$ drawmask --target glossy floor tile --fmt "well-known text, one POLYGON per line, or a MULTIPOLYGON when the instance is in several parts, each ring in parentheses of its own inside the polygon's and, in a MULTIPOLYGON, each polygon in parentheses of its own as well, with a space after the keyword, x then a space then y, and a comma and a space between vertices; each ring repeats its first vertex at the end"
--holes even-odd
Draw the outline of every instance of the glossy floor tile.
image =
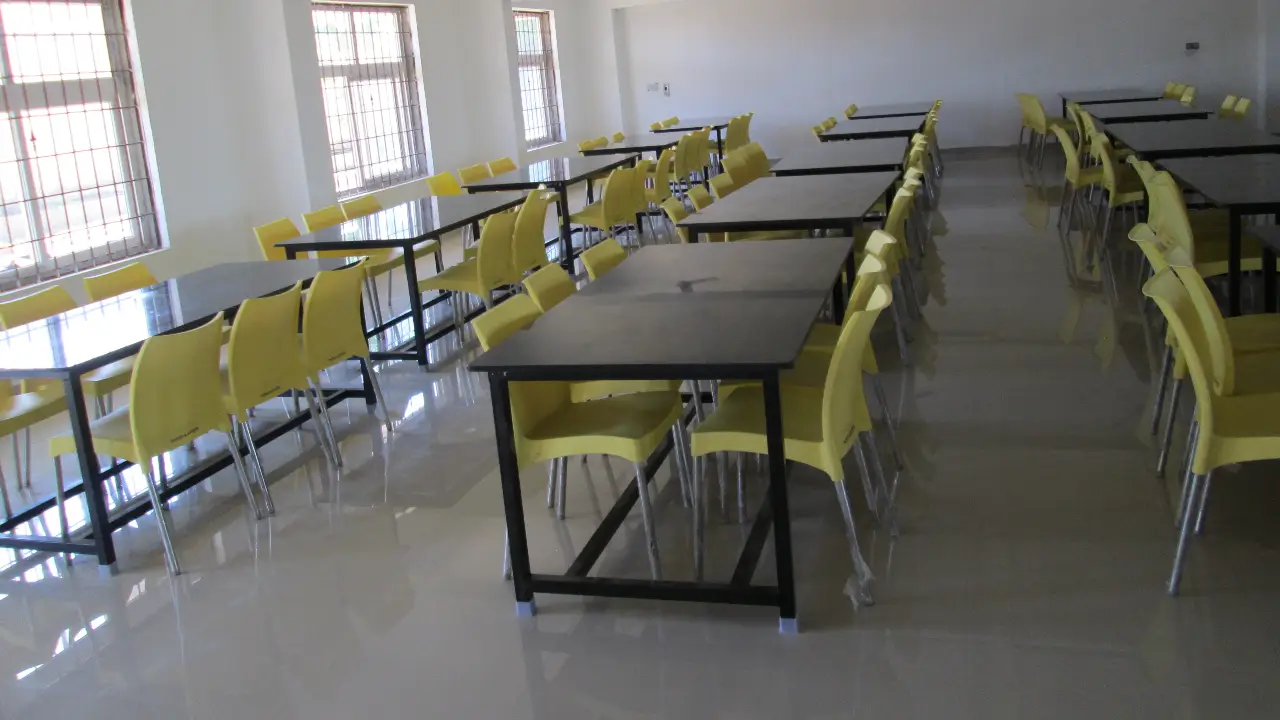
MULTIPOLYGON (((925 277, 931 294, 914 334, 912 367, 900 364, 889 327, 875 336, 907 466, 898 478, 902 535, 891 542, 854 497, 862 545, 876 575, 876 606, 855 611, 842 590, 852 571, 833 490, 824 476, 799 468, 791 480, 801 635, 780 636, 773 610, 543 596, 536 619, 516 619, 510 584, 500 578, 503 525, 487 384, 462 364, 475 350, 451 338, 436 344, 428 371, 403 362, 380 367, 392 430, 356 402, 335 409, 346 466, 339 477, 326 467, 309 426, 265 449, 278 515, 256 523, 226 474, 174 501, 175 531, 188 575, 167 578, 152 515, 117 533, 120 572, 105 575, 89 560, 6 554, 0 593, 0 718, 192 719, 469 718, 1249 718, 1270 716, 1278 698, 1280 591, 1275 464, 1261 463, 1220 475, 1204 536, 1194 539, 1181 599, 1163 593, 1173 551, 1177 467, 1158 480, 1147 416, 1158 335, 1136 300, 1136 269, 1113 301, 1078 252, 1079 234, 1059 240, 1057 170, 1028 174, 1010 152, 950 154, 925 277)), ((551 572, 565 568, 630 479, 622 462, 571 462, 567 519, 558 522, 544 504, 545 468, 529 468, 522 477, 534 566, 551 572)), ((659 472, 657 511, 665 573, 678 579, 691 573, 689 518, 668 467, 659 472)), ((727 576, 745 535, 732 476, 722 495, 712 467, 708 574, 727 576)), ((596 567, 603 574, 645 578, 648 570, 638 510, 623 526, 596 567)), ((749 522, 763 493, 762 473, 748 460, 743 508, 749 522)), ((112 490, 122 503, 143 490, 133 472, 112 490)), ((174 469, 196 463, 213 445, 169 457, 174 469)), ((270 423, 288 408, 279 403, 261 408, 257 422, 270 423)), ((48 487, 47 466, 37 464, 36 488, 48 487)), ((767 552, 756 581, 773 580, 767 552)), ((1180 458, 1186 402, 1173 454, 1180 458)))

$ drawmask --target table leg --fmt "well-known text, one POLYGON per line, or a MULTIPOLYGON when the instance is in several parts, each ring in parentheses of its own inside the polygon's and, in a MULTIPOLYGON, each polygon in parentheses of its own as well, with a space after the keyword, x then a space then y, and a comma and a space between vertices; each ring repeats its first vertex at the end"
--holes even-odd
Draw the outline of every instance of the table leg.
POLYGON ((285 249, 287 259, 293 260, 297 258, 298 251, 292 247, 287 246, 283 249, 285 249))
POLYGON ((1274 250, 1264 244, 1262 250, 1262 263, 1261 270, 1263 274, 1264 290, 1264 310, 1268 313, 1273 313, 1277 311, 1276 284, 1276 255, 1274 250))
POLYGON ((109 517, 101 483, 99 466, 90 430, 90 422, 85 404, 81 379, 78 374, 73 374, 64 380, 64 388, 71 430, 75 443, 93 537, 99 564, 103 566, 114 566, 116 558, 109 517))
POLYGON ((776 571, 779 594, 779 630, 784 633, 794 633, 798 631, 796 610, 788 495, 786 484, 786 462, 784 442, 780 381, 779 371, 772 371, 763 381, 769 472, 769 492, 773 513, 776 571))
POLYGON ((415 259, 412 245, 403 248, 405 273, 408 288, 414 334, 415 352, 419 366, 427 366, 427 349, 425 323, 423 316, 424 310, 418 284, 415 259))
POLYGON ((506 376, 499 373, 490 373, 489 378, 506 523, 512 577, 517 603, 517 614, 524 616, 532 615, 535 611, 528 546, 520 484, 519 467, 515 449, 513 422, 509 400, 509 386, 506 376))
POLYGON ((717 146, 717 172, 723 172, 723 167, 722 162, 724 153, 724 149, 722 133, 722 129, 719 127, 716 128, 717 146))
POLYGON ((570 219, 569 204, 566 184, 561 184, 557 187, 559 196, 557 203, 560 216, 561 230, 561 257, 560 264, 571 275, 573 267, 570 219))
POLYGON ((699 232, 696 228, 687 228, 686 230, 688 238, 688 243, 691 245, 695 245, 699 242, 698 238, 699 232))
POLYGON ((594 203, 594 186, 593 181, 589 176, 586 181, 586 199, 588 204, 594 203))
POLYGON ((1241 236, 1242 230, 1240 213, 1232 207, 1230 214, 1228 273, 1228 316, 1237 316, 1241 314, 1241 236))

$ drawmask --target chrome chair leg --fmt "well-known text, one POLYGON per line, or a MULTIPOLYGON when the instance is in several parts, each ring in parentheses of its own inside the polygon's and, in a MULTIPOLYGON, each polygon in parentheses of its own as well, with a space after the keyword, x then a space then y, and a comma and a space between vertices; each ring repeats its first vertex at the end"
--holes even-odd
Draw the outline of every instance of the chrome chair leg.
POLYGON ((1180 527, 1181 516, 1190 500, 1189 496, 1191 485, 1192 476, 1194 472, 1193 462, 1194 458, 1194 443, 1198 443, 1199 431, 1199 425, 1195 422, 1191 436, 1187 457, 1187 461, 1182 478, 1179 501, 1175 515, 1175 527, 1180 527))
POLYGON ((365 372, 369 378, 377 404, 383 409, 384 423, 388 430, 392 430, 392 425, 390 413, 390 409, 386 402, 381 386, 371 362, 368 358, 359 358, 365 372))
POLYGON ((340 447, 336 439, 336 434, 334 430, 330 413, 322 391, 317 382, 308 381, 314 394, 321 419, 322 430, 327 436, 336 461, 339 468, 343 467, 340 447))
POLYGON ((561 458, 558 470, 557 479, 558 493, 557 516, 559 520, 564 520, 566 516, 567 494, 567 476, 568 458, 561 458))
POLYGON ((861 436, 867 447, 868 461, 878 486, 878 493, 881 499, 883 508, 880 514, 889 532, 891 538, 897 538, 899 534, 895 500, 897 485, 897 474, 891 486, 888 480, 881 462, 875 432, 871 428, 861 436))
POLYGON ((1209 476, 1203 476, 1193 473, 1189 482, 1187 483, 1190 497, 1183 510, 1181 526, 1172 569, 1168 584, 1168 595, 1176 597, 1179 593, 1181 578, 1186 559, 1187 544, 1192 530, 1193 521, 1196 511, 1196 502, 1199 496, 1199 489, 1202 482, 1207 482, 1209 476))
POLYGON ((897 469, 902 470, 905 465, 898 446, 894 419, 891 414, 886 392, 880 374, 871 375, 872 386, 883 413, 888 433, 889 441, 897 469))
POLYGON ((31 431, 30 427, 23 428, 25 451, 24 465, 25 481, 25 485, 29 490, 32 486, 32 463, 31 456, 32 450, 31 431))
POLYGON ((256 480, 262 494, 266 513, 270 515, 276 515, 276 509, 268 485, 264 467, 249 423, 245 422, 241 427, 252 462, 256 472, 256 480))
POLYGON ((509 537, 509 530, 504 528, 503 553, 502 579, 506 580, 510 580, 512 576, 509 537))
POLYGON ((253 512, 257 520, 261 520, 263 515, 256 501, 247 475, 243 457, 236 441, 234 428, 237 422, 231 418, 232 428, 225 436, 227 446, 233 462, 237 478, 250 508, 253 512))
MULTIPOLYGON (((2 467, 0 467, 0 502, 2 502, 6 518, 12 517, 12 508, 9 496, 6 479, 5 479, 2 467)), ((55 456, 55 462, 58 460, 55 456)))
POLYGON ((340 467, 339 460, 330 446, 328 436, 325 430, 324 421, 317 408, 317 404, 308 388, 307 390, 298 391, 305 397, 313 424, 315 426, 318 440, 331 467, 337 471, 340 467))
POLYGON ((848 587, 849 594, 856 607, 861 607, 875 605, 872 589, 874 577, 860 550, 852 510, 845 483, 845 479, 842 477, 834 483, 844 522, 849 549, 855 572, 855 581, 852 587, 848 587))
POLYGON ((1173 350, 1167 344, 1163 358, 1156 395, 1153 406, 1149 434, 1154 437, 1158 431, 1166 393, 1173 366, 1173 350))
POLYGON ((635 463, 636 480, 645 531, 652 577, 656 580, 662 580, 662 573, 655 526, 647 482, 645 481, 644 469, 641 463, 635 463))
MULTIPOLYGON (((546 507, 549 509, 556 506, 558 468, 561 458, 556 458, 552 460, 548 470, 548 477, 546 497, 546 507)), ((586 457, 584 454, 584 461, 586 457)))
POLYGON ((1183 379, 1175 379, 1170 392, 1169 405, 1169 411, 1156 470, 1157 475, 1163 477, 1172 440, 1173 429, 1177 418, 1177 411, 1180 399, 1183 379))
POLYGON ((178 576, 182 572, 180 562, 172 538, 167 509, 163 503, 150 462, 148 460, 145 475, 147 482, 147 487, 153 507, 166 558, 167 569, 171 575, 178 576))
POLYGON ((22 461, 22 457, 20 451, 20 442, 17 432, 11 436, 15 467, 15 483, 20 491, 24 486, 24 475, 22 461))
POLYGON ((864 493, 868 508, 877 524, 881 523, 880 505, 876 483, 872 477, 870 469, 863 446, 860 441, 855 441, 854 446, 855 455, 862 481, 864 493))
POLYGON ((1198 536, 1202 534, 1208 500, 1210 495, 1213 477, 1213 473, 1211 472, 1206 475, 1197 513, 1194 529, 1194 534, 1198 536))

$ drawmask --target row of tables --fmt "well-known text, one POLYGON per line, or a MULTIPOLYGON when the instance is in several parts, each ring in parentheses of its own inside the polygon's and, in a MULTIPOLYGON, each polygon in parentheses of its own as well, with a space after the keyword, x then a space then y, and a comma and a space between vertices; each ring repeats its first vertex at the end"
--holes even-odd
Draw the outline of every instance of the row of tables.
MULTIPOLYGON (((778 608, 781 631, 796 631, 796 601, 781 408, 780 373, 794 364, 828 297, 839 320, 850 288, 844 286, 842 270, 855 275, 853 234, 879 200, 891 201, 900 180, 909 137, 920 128, 932 103, 885 108, 883 112, 917 112, 921 114, 862 120, 873 125, 887 118, 904 128, 888 139, 865 139, 811 147, 774 165, 774 177, 759 178, 678 224, 689 233, 689 244, 648 246, 540 318, 537 323, 471 362, 469 370, 489 375, 517 613, 534 614, 536 593, 769 606, 778 608), (508 385, 517 381, 584 381, 601 379, 760 380, 765 392, 769 485, 728 581, 656 580, 596 576, 591 571, 638 499, 639 486, 634 479, 563 574, 540 573, 531 568, 519 470, 515 451, 508 385), (698 243, 703 234, 754 230, 795 230, 798 239, 734 243, 698 243), (776 584, 760 585, 753 580, 769 536, 773 537, 776 584), (803 237, 813 230, 837 230, 843 237, 803 237)), ((643 482, 650 482, 672 448, 667 443, 646 464, 643 482)))
MULTIPOLYGON (((1159 164, 1183 185, 1229 213, 1228 314, 1241 314, 1241 251, 1244 216, 1280 214, 1280 137, 1264 132, 1243 120, 1215 118, 1211 111, 1186 106, 1175 100, 1163 99, 1159 90, 1123 89, 1065 92, 1061 94, 1064 115, 1069 101, 1088 106, 1089 113, 1102 123, 1101 127, 1113 140, 1135 151, 1140 158, 1159 164)), ((1280 248, 1278 233, 1269 227, 1257 229, 1264 242, 1264 265, 1274 268, 1276 250, 1280 248)), ((1274 273, 1264 271, 1267 311, 1275 310, 1274 273)))

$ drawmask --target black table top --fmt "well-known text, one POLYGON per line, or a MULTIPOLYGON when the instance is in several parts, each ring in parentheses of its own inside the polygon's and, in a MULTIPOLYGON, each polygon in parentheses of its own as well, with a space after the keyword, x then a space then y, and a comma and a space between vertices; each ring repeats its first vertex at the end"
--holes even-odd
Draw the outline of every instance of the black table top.
POLYGON ((662 133, 681 132, 687 132, 695 130, 700 130, 704 128, 726 128, 734 116, 711 116, 713 117, 691 118, 681 118, 677 124, 673 126, 654 131, 662 133))
POLYGON ((920 131, 924 123, 924 118, 920 116, 891 117, 872 118, 861 120, 856 117, 851 120, 847 119, 839 122, 836 126, 821 135, 820 139, 824 141, 895 137, 908 137, 920 131))
POLYGON ((1199 108, 1185 106, 1178 100, 1159 100, 1109 103, 1088 108, 1088 112, 1100 121, 1111 124, 1148 121, 1206 119, 1210 116, 1211 111, 1199 108))
POLYGON ((496 213, 518 206, 523 202, 524 193, 505 192, 474 195, 436 196, 415 199, 383 210, 277 244, 280 247, 297 251, 394 248, 434 239, 496 213))
POLYGON ((1071 91, 1060 93, 1060 97, 1067 102, 1074 102, 1081 105, 1103 104, 1149 100, 1161 100, 1164 95, 1162 90, 1147 90, 1134 88, 1091 90, 1071 91))
POLYGON ((584 155, 633 154, 645 152, 659 152, 678 143, 680 138, 670 133, 652 133, 628 136, 625 141, 594 149, 581 151, 584 155))
POLYGON ((871 106, 860 106, 851 121, 890 117, 906 117, 926 115, 934 106, 934 102, 911 102, 909 103, 888 104, 871 106))
POLYGON ((535 189, 544 184, 550 187, 566 186, 585 181, 588 177, 629 164, 633 159, 631 155, 607 155, 590 157, 576 156, 547 159, 531 163, 514 171, 463 186, 472 193, 535 189))
POLYGON ((1249 154, 1217 157, 1201 157, 1163 160, 1159 163, 1182 183, 1190 187, 1216 205, 1233 208, 1243 213, 1269 213, 1280 210, 1280 154, 1249 154))
POLYGON ((540 318, 532 328, 516 334, 472 362, 469 369, 478 372, 506 372, 511 379, 669 378, 676 379, 759 377, 765 372, 793 365, 807 336, 853 246, 851 238, 817 238, 803 240, 647 247, 540 318))
POLYGON ((74 368, 91 369, 136 353, 147 337, 201 325, 218 312, 234 310, 244 299, 270 295, 315 277, 316 272, 344 267, 348 261, 336 259, 233 263, 219 265, 75 309, 0 333, 0 377, 57 377, 74 368))
POLYGON ((894 171, 868 173, 760 178, 723 199, 681 221, 678 226, 701 232, 720 232, 738 230, 773 230, 840 227, 858 222, 885 193, 898 176, 894 171))
POLYGON ((803 150, 787 155, 771 169, 777 176, 794 175, 869 172, 901 170, 907 145, 902 138, 884 138, 806 146, 803 150))
POLYGON ((1144 159, 1151 160, 1166 158, 1280 152, 1280 138, 1258 130, 1242 122, 1214 118, 1176 122, 1148 122, 1107 125, 1106 130, 1115 139, 1133 149, 1144 159))

